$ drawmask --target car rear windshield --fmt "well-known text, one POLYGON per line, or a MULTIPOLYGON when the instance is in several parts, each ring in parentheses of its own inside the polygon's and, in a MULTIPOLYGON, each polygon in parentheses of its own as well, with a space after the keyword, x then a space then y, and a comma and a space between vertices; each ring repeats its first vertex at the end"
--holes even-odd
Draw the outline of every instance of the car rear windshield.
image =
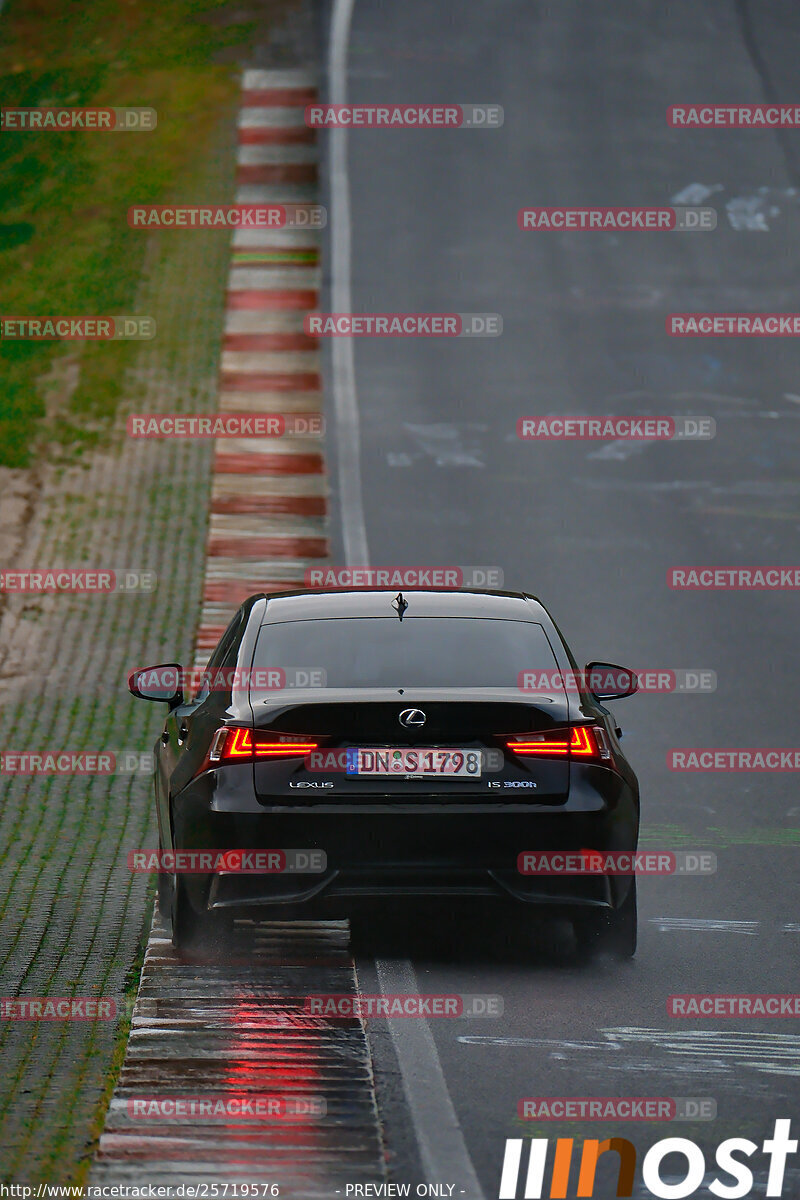
POLYGON ((296 672, 314 672, 317 686, 336 688, 361 687, 479 687, 516 688, 522 671, 557 672, 558 667, 544 628, 535 622, 474 618, 406 617, 402 622, 395 618, 345 618, 280 622, 260 627, 253 666, 256 671, 267 670, 285 672, 286 686, 292 686, 292 679, 306 679, 296 672))

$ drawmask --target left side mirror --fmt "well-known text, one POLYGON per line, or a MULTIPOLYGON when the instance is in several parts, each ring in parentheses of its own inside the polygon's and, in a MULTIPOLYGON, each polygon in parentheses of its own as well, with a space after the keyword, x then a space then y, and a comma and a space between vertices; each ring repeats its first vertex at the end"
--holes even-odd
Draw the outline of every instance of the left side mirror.
POLYGON ((623 698, 634 694, 638 689, 638 679, 635 673, 630 669, 613 664, 593 661, 587 664, 584 670, 584 678, 587 689, 599 700, 609 700, 623 698))
POLYGON ((180 664, 171 663, 142 668, 133 672, 128 679, 129 690, 135 697, 147 700, 165 702, 172 708, 181 703, 183 699, 183 691, 182 687, 183 669, 180 664))

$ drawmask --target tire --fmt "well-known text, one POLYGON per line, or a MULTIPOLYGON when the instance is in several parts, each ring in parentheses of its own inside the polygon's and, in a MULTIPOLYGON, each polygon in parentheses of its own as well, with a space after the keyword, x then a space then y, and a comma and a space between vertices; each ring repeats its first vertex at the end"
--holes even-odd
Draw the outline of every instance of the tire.
POLYGON ((213 911, 197 913, 193 907, 180 876, 174 876, 174 885, 170 889, 172 900, 171 908, 172 928, 172 943, 177 952, 191 952, 203 947, 211 948, 211 944, 229 935, 232 930, 232 921, 228 913, 213 911))
POLYGON ((173 882, 171 892, 172 944, 177 951, 184 951, 194 949, 200 939, 200 928, 201 920, 192 907, 183 883, 179 876, 172 876, 173 882))
POLYGON ((159 872, 158 879, 158 889, 157 893, 159 914, 161 918, 165 923, 169 923, 171 919, 172 905, 172 887, 171 876, 166 872, 159 872))
MULTIPOLYGON (((169 872, 159 871, 157 886, 157 896, 159 915, 165 923, 171 923, 173 900, 172 896, 173 890, 173 877, 169 872)), ((163 856, 165 848, 162 842, 161 835, 159 831, 159 856, 163 856)))
POLYGON ((633 877, 626 899, 619 908, 591 912, 573 922, 578 949, 590 955, 607 954, 619 960, 629 960, 635 956, 637 945, 637 908, 636 879, 633 877))

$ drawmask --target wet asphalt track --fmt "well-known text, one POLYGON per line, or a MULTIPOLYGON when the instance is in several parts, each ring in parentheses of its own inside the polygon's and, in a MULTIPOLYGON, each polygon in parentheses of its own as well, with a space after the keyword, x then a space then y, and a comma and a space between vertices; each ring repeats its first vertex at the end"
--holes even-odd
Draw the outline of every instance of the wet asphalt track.
MULTIPOLYGON (((671 746, 796 746, 798 597, 790 593, 679 593, 666 588, 669 566, 800 563, 800 351, 789 339, 669 339, 663 325, 669 311, 797 311, 800 134, 732 130, 688 132, 667 128, 664 109, 672 103, 796 101, 800 16, 790 3, 557 0, 394 4, 355 2, 347 45, 346 94, 350 102, 497 102, 506 110, 500 131, 410 132, 361 130, 347 135, 346 176, 350 192, 352 311, 498 311, 504 318, 503 337, 491 340, 360 339, 353 344, 358 424, 333 429, 330 465, 360 463, 361 483, 333 512, 334 561, 363 560, 362 520, 371 564, 497 564, 509 587, 530 589, 548 603, 581 662, 597 657, 639 666, 706 667, 718 673, 713 695, 640 695, 615 706, 642 789, 644 844, 653 848, 704 847, 717 853, 719 870, 713 878, 640 880, 640 950, 633 965, 583 965, 570 957, 568 933, 543 931, 541 945, 506 945, 507 923, 466 917, 424 935, 376 929, 358 961, 362 989, 409 979, 410 960, 421 991, 501 993, 506 1007, 502 1020, 430 1022, 432 1040, 370 1024, 381 1100, 396 1178, 464 1184, 473 1166, 486 1197, 497 1194, 504 1138, 523 1135, 515 1107, 522 1096, 616 1095, 714 1097, 718 1118, 700 1126, 553 1124, 552 1136, 628 1136, 642 1150, 669 1133, 689 1135, 707 1150, 731 1135, 763 1141, 776 1118, 797 1115, 800 1040, 794 1020, 672 1020, 665 999, 673 992, 790 992, 797 986, 799 798, 792 774, 673 774, 665 764, 671 746), (522 205, 663 205, 697 183, 711 189, 720 227, 709 234, 520 233, 515 216, 522 205), (616 446, 518 442, 516 418, 535 413, 697 414, 717 420, 714 442, 616 446)), ((334 289, 342 287, 341 183, 329 158, 326 202, 335 212, 325 259, 334 289)), ((786 1194, 800 1194, 800 1170, 789 1161, 786 1194)), ((755 1155, 756 1195, 764 1195, 764 1156, 755 1155)))

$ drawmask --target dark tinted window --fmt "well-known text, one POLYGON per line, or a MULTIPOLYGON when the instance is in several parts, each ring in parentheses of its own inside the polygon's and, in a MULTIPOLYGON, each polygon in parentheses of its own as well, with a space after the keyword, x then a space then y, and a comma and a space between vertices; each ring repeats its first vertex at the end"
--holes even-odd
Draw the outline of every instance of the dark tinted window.
POLYGON ((557 664, 543 627, 538 623, 474 618, 406 618, 401 622, 395 618, 347 618, 266 624, 260 629, 253 667, 288 671, 298 668, 325 671, 325 686, 332 687, 517 687, 519 671, 539 669, 549 671, 557 670, 557 664))
POLYGON ((244 612, 241 608, 233 618, 210 657, 204 673, 192 698, 191 703, 201 703, 209 694, 210 690, 208 680, 213 677, 214 672, 218 671, 222 668, 235 666, 238 654, 239 640, 244 628, 245 618, 244 612))

